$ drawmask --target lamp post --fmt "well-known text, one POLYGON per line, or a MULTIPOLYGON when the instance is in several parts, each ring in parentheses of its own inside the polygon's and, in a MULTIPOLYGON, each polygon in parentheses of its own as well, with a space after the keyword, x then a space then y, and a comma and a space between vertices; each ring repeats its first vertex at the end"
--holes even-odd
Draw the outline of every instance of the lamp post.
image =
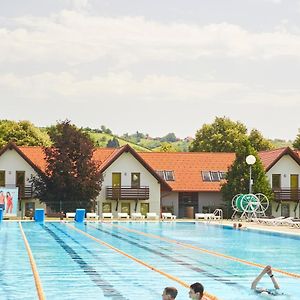
POLYGON ((252 166, 256 161, 256 159, 254 155, 248 155, 246 158, 246 162, 249 166, 250 168, 250 172, 249 187, 249 194, 253 193, 252 192, 252 166))

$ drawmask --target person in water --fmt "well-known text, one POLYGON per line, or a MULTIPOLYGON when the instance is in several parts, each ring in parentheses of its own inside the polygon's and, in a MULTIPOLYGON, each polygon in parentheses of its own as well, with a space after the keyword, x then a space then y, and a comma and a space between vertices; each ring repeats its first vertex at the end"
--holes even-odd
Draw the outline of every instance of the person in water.
POLYGON ((272 295, 278 295, 280 294, 279 291, 280 288, 278 283, 276 279, 273 274, 271 266, 268 265, 262 270, 260 274, 256 277, 252 283, 251 288, 253 290, 257 293, 261 294, 272 295), (275 289, 270 289, 257 287, 257 285, 262 278, 265 274, 268 274, 273 284, 274 288, 275 289))

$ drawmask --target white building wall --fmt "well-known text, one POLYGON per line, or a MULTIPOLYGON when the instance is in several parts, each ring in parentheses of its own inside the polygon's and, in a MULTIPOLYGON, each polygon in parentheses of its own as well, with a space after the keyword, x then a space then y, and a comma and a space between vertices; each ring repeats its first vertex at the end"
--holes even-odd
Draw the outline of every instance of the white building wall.
MULTIPOLYGON (((14 149, 5 151, 0 157, 0 170, 5 171, 5 182, 6 186, 16 186, 16 171, 25 171, 25 185, 30 185, 30 177, 36 175, 35 170, 17 153, 14 149)), ((36 208, 45 208, 45 205, 40 203, 39 199, 28 199, 22 200, 21 207, 20 211, 18 206, 17 215, 23 217, 25 212, 25 202, 34 202, 36 208)))
POLYGON ((215 208, 220 208, 225 205, 222 199, 222 193, 220 192, 199 192, 198 195, 198 209, 200 213, 203 212, 203 207, 212 207, 213 211, 214 209, 215 208))
POLYGON ((294 159, 292 159, 289 155, 285 155, 267 172, 267 176, 269 180, 270 184, 272 184, 272 174, 281 174, 281 187, 284 188, 290 188, 290 175, 293 174, 298 174, 299 178, 299 182, 300 180, 300 166, 296 163, 294 159))
POLYGON ((25 171, 25 185, 29 185, 30 183, 29 181, 31 177, 31 175, 36 175, 36 171, 13 149, 12 150, 8 150, 1 155, 0 158, 0 170, 4 170, 5 172, 5 181, 6 185, 15 185, 16 183, 16 171, 25 171))
POLYGON ((121 173, 121 186, 131 186, 131 173, 140 173, 140 186, 149 186, 149 200, 140 200, 139 199, 136 212, 140 212, 140 203, 149 203, 149 211, 157 213, 159 216, 160 212, 160 184, 154 176, 130 153, 124 153, 106 169, 103 176, 102 190, 97 198, 98 204, 98 211, 101 215, 102 211, 102 202, 111 202, 112 208, 112 212, 116 218, 118 212, 121 212, 121 202, 130 202, 130 207, 131 213, 134 212, 136 200, 120 200, 119 203, 118 211, 116 211, 117 200, 106 200, 106 186, 112 186, 112 173, 121 173))
MULTIPOLYGON (((298 174, 299 180, 299 186, 300 184, 300 167, 290 155, 284 155, 269 171, 268 169, 267 175, 268 179, 272 188, 272 174, 281 174, 281 188, 285 188, 289 189, 291 186, 290 178, 292 174, 294 175, 298 174)), ((283 204, 289 204, 290 212, 290 216, 299 217, 300 217, 300 208, 299 205, 295 212, 294 211, 297 204, 297 203, 290 201, 284 201, 283 204)), ((273 216, 281 216, 281 207, 280 205, 278 211, 276 211, 276 210, 278 206, 278 203, 274 201, 271 206, 272 206, 271 212, 273 216)))
POLYGON ((173 212, 177 217, 179 214, 179 193, 177 192, 164 192, 162 195, 162 207, 165 206, 173 207, 173 212))

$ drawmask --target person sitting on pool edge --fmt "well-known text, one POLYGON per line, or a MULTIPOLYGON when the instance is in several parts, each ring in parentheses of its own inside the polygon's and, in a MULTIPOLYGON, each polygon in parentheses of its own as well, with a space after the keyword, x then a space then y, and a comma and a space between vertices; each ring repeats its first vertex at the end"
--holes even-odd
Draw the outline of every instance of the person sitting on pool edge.
POLYGON ((204 288, 202 284, 198 282, 195 283, 190 286, 189 297, 190 298, 193 300, 198 300, 202 299, 204 291, 204 288))
POLYGON ((260 274, 256 277, 252 283, 251 288, 251 289, 260 294, 273 295, 279 295, 280 293, 278 291, 280 288, 278 283, 275 278, 273 272, 272 274, 272 270, 271 266, 268 265, 262 270, 260 274), (268 274, 271 279, 274 286, 274 289, 258 288, 257 289, 257 285, 262 278, 265 274, 268 274))
POLYGON ((162 300, 174 300, 176 297, 178 292, 176 288, 174 287, 166 287, 163 292, 162 296, 162 300))

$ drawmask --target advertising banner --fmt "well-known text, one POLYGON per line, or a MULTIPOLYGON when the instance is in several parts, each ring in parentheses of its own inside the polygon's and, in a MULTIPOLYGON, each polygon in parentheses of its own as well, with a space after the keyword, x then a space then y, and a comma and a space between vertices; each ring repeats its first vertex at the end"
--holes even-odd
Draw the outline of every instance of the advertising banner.
POLYGON ((17 216, 18 202, 18 188, 10 188, 0 187, 0 208, 2 208, 4 213, 4 216, 17 216))

